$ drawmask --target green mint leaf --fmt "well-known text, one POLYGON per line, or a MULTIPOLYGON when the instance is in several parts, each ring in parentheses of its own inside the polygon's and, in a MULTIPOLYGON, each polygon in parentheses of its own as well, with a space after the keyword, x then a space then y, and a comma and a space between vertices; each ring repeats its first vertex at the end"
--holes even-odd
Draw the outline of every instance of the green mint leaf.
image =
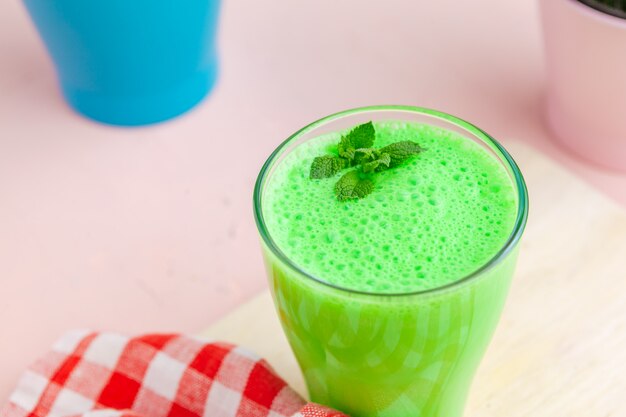
POLYGON ((363 198, 373 191, 374 185, 371 179, 367 178, 362 178, 360 174, 357 170, 352 170, 343 175, 338 181, 335 186, 335 193, 339 201, 343 201, 363 198))
POLYGON ((353 165, 359 165, 373 161, 378 158, 378 151, 374 148, 360 148, 355 150, 355 156, 353 161, 353 165))
POLYGON ((377 150, 375 148, 371 147, 369 148, 359 148, 355 150, 356 153, 361 155, 366 158, 371 159, 375 159, 377 154, 377 150))
POLYGON ((373 124, 371 121, 364 124, 358 125, 348 133, 347 138, 352 144, 355 149, 364 148, 369 148, 373 146, 375 141, 375 129, 373 124))
POLYGON ((380 149, 381 154, 385 153, 389 154, 390 158, 390 162, 387 168, 392 168, 397 166, 412 157, 424 151, 424 148, 421 147, 416 143, 412 141, 401 141, 389 145, 384 147, 380 149))
POLYGON ((377 169, 380 164, 378 160, 363 164, 362 167, 364 173, 368 173, 373 172, 377 169))
POLYGON ((387 153, 382 153, 376 160, 366 163, 362 165, 363 172, 367 173, 371 172, 384 170, 388 168, 391 162, 391 156, 387 153))
POLYGON ((391 158, 390 154, 386 153, 382 153, 379 159, 380 165, 384 166, 389 167, 391 163, 391 158))
POLYGON ((328 178, 333 176, 348 166, 347 162, 345 159, 329 155, 324 155, 326 156, 316 157, 313 161, 310 170, 310 179, 317 179, 328 178))
POLYGON ((375 129, 373 124, 370 120, 370 122, 356 126, 349 133, 342 137, 338 147, 339 155, 350 160, 354 159, 356 150, 362 148, 370 148, 373 146, 375 139, 375 129))
POLYGON ((356 150, 353 148, 346 148, 344 149, 340 144, 338 148, 340 157, 345 159, 351 162, 355 159, 356 154, 356 150))

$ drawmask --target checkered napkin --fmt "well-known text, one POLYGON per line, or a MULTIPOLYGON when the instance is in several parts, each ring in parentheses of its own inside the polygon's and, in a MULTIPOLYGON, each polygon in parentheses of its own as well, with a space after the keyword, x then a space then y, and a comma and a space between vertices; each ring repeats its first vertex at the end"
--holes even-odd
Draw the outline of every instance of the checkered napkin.
POLYGON ((81 331, 67 334, 56 343, 48 354, 39 360, 24 373, 6 407, 0 410, 1 417, 346 417, 339 412, 311 403, 307 403, 278 376, 266 362, 247 350, 226 343, 208 342, 179 335, 154 334, 131 338, 112 333, 97 333, 81 331))

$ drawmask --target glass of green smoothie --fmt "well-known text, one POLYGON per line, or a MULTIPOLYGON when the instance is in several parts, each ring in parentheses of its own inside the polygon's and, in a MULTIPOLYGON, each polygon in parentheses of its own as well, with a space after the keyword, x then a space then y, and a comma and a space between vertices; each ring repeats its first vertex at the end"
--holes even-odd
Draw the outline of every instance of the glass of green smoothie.
POLYGON ((255 214, 269 276, 270 287, 279 318, 304 375, 312 401, 331 406, 354 417, 460 417, 474 373, 488 345, 501 314, 514 269, 528 211, 527 189, 518 167, 506 150, 483 130, 455 117, 428 109, 402 106, 378 106, 351 110, 329 116, 302 128, 278 147, 261 170, 254 193, 255 214))

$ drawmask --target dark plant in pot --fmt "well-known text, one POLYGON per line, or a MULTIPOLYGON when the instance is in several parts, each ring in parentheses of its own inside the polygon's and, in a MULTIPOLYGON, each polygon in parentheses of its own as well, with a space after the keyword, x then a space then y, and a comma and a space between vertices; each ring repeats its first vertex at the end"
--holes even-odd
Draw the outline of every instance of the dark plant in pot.
POLYGON ((626 18, 626 0, 577 0, 582 3, 599 11, 618 17, 622 18, 626 18))

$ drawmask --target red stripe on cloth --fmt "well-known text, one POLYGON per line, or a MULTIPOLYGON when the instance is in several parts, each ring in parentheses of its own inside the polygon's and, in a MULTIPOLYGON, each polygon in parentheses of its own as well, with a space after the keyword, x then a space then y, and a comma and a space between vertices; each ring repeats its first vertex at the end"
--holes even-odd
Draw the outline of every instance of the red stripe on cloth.
MULTIPOLYGON (((200 372, 191 368, 187 368, 181 378, 175 400, 175 404, 181 408, 180 413, 189 412, 193 415, 202 415, 205 408, 208 395, 213 381, 200 372)), ((179 412, 178 409, 174 409, 170 412, 179 412)))
POLYGON ((263 406, 248 398, 243 397, 241 401, 239 408, 236 415, 238 417, 265 417, 269 416, 270 411, 267 407, 263 406))
POLYGON ((65 384, 70 375, 81 359, 79 356, 72 355, 67 358, 61 365, 52 377, 50 382, 56 383, 61 386, 65 384))
POLYGON ((140 388, 140 383, 120 373, 114 372, 101 393, 97 401, 99 404, 105 407, 119 409, 130 409, 133 405, 137 394, 140 388))
POLYGON ((174 403, 168 415, 168 417, 202 417, 202 414, 199 414, 195 412, 189 410, 181 406, 176 403, 174 403))
POLYGON ((73 353, 71 353, 68 357, 60 366, 51 378, 51 382, 54 382, 60 385, 64 385, 70 374, 74 369, 93 340, 96 338, 97 334, 94 333, 89 335, 79 342, 73 353))
POLYGON ((266 362, 263 360, 257 363, 252 370, 249 376, 246 387, 244 391, 244 396, 261 405, 269 409, 272 405, 272 403, 278 394, 286 384, 284 381, 272 372, 266 362))
POLYGON ((135 338, 134 340, 139 341, 148 345, 152 346, 158 350, 163 350, 164 346, 173 339, 178 336, 175 334, 154 334, 152 335, 147 335, 135 338))
POLYGON ((202 349, 200 351, 191 363, 189 367, 198 371, 204 375, 212 379, 214 378, 222 364, 225 356, 233 349, 233 346, 221 344, 208 344, 202 349))
POLYGON ((31 415, 34 417, 46 416, 49 412, 64 383, 66 382, 71 372, 72 372, 91 343, 96 337, 97 333, 91 333, 81 340, 75 349, 59 367, 50 379, 48 384, 41 396, 31 415))
POLYGON ((346 417, 346 415, 336 410, 317 404, 313 403, 309 403, 300 410, 300 414, 305 417, 346 417))
POLYGON ((130 339, 128 343, 123 350, 117 365, 116 371, 136 381, 140 382, 144 377, 150 363, 158 351, 154 346, 145 343, 141 340, 137 339, 130 339))

